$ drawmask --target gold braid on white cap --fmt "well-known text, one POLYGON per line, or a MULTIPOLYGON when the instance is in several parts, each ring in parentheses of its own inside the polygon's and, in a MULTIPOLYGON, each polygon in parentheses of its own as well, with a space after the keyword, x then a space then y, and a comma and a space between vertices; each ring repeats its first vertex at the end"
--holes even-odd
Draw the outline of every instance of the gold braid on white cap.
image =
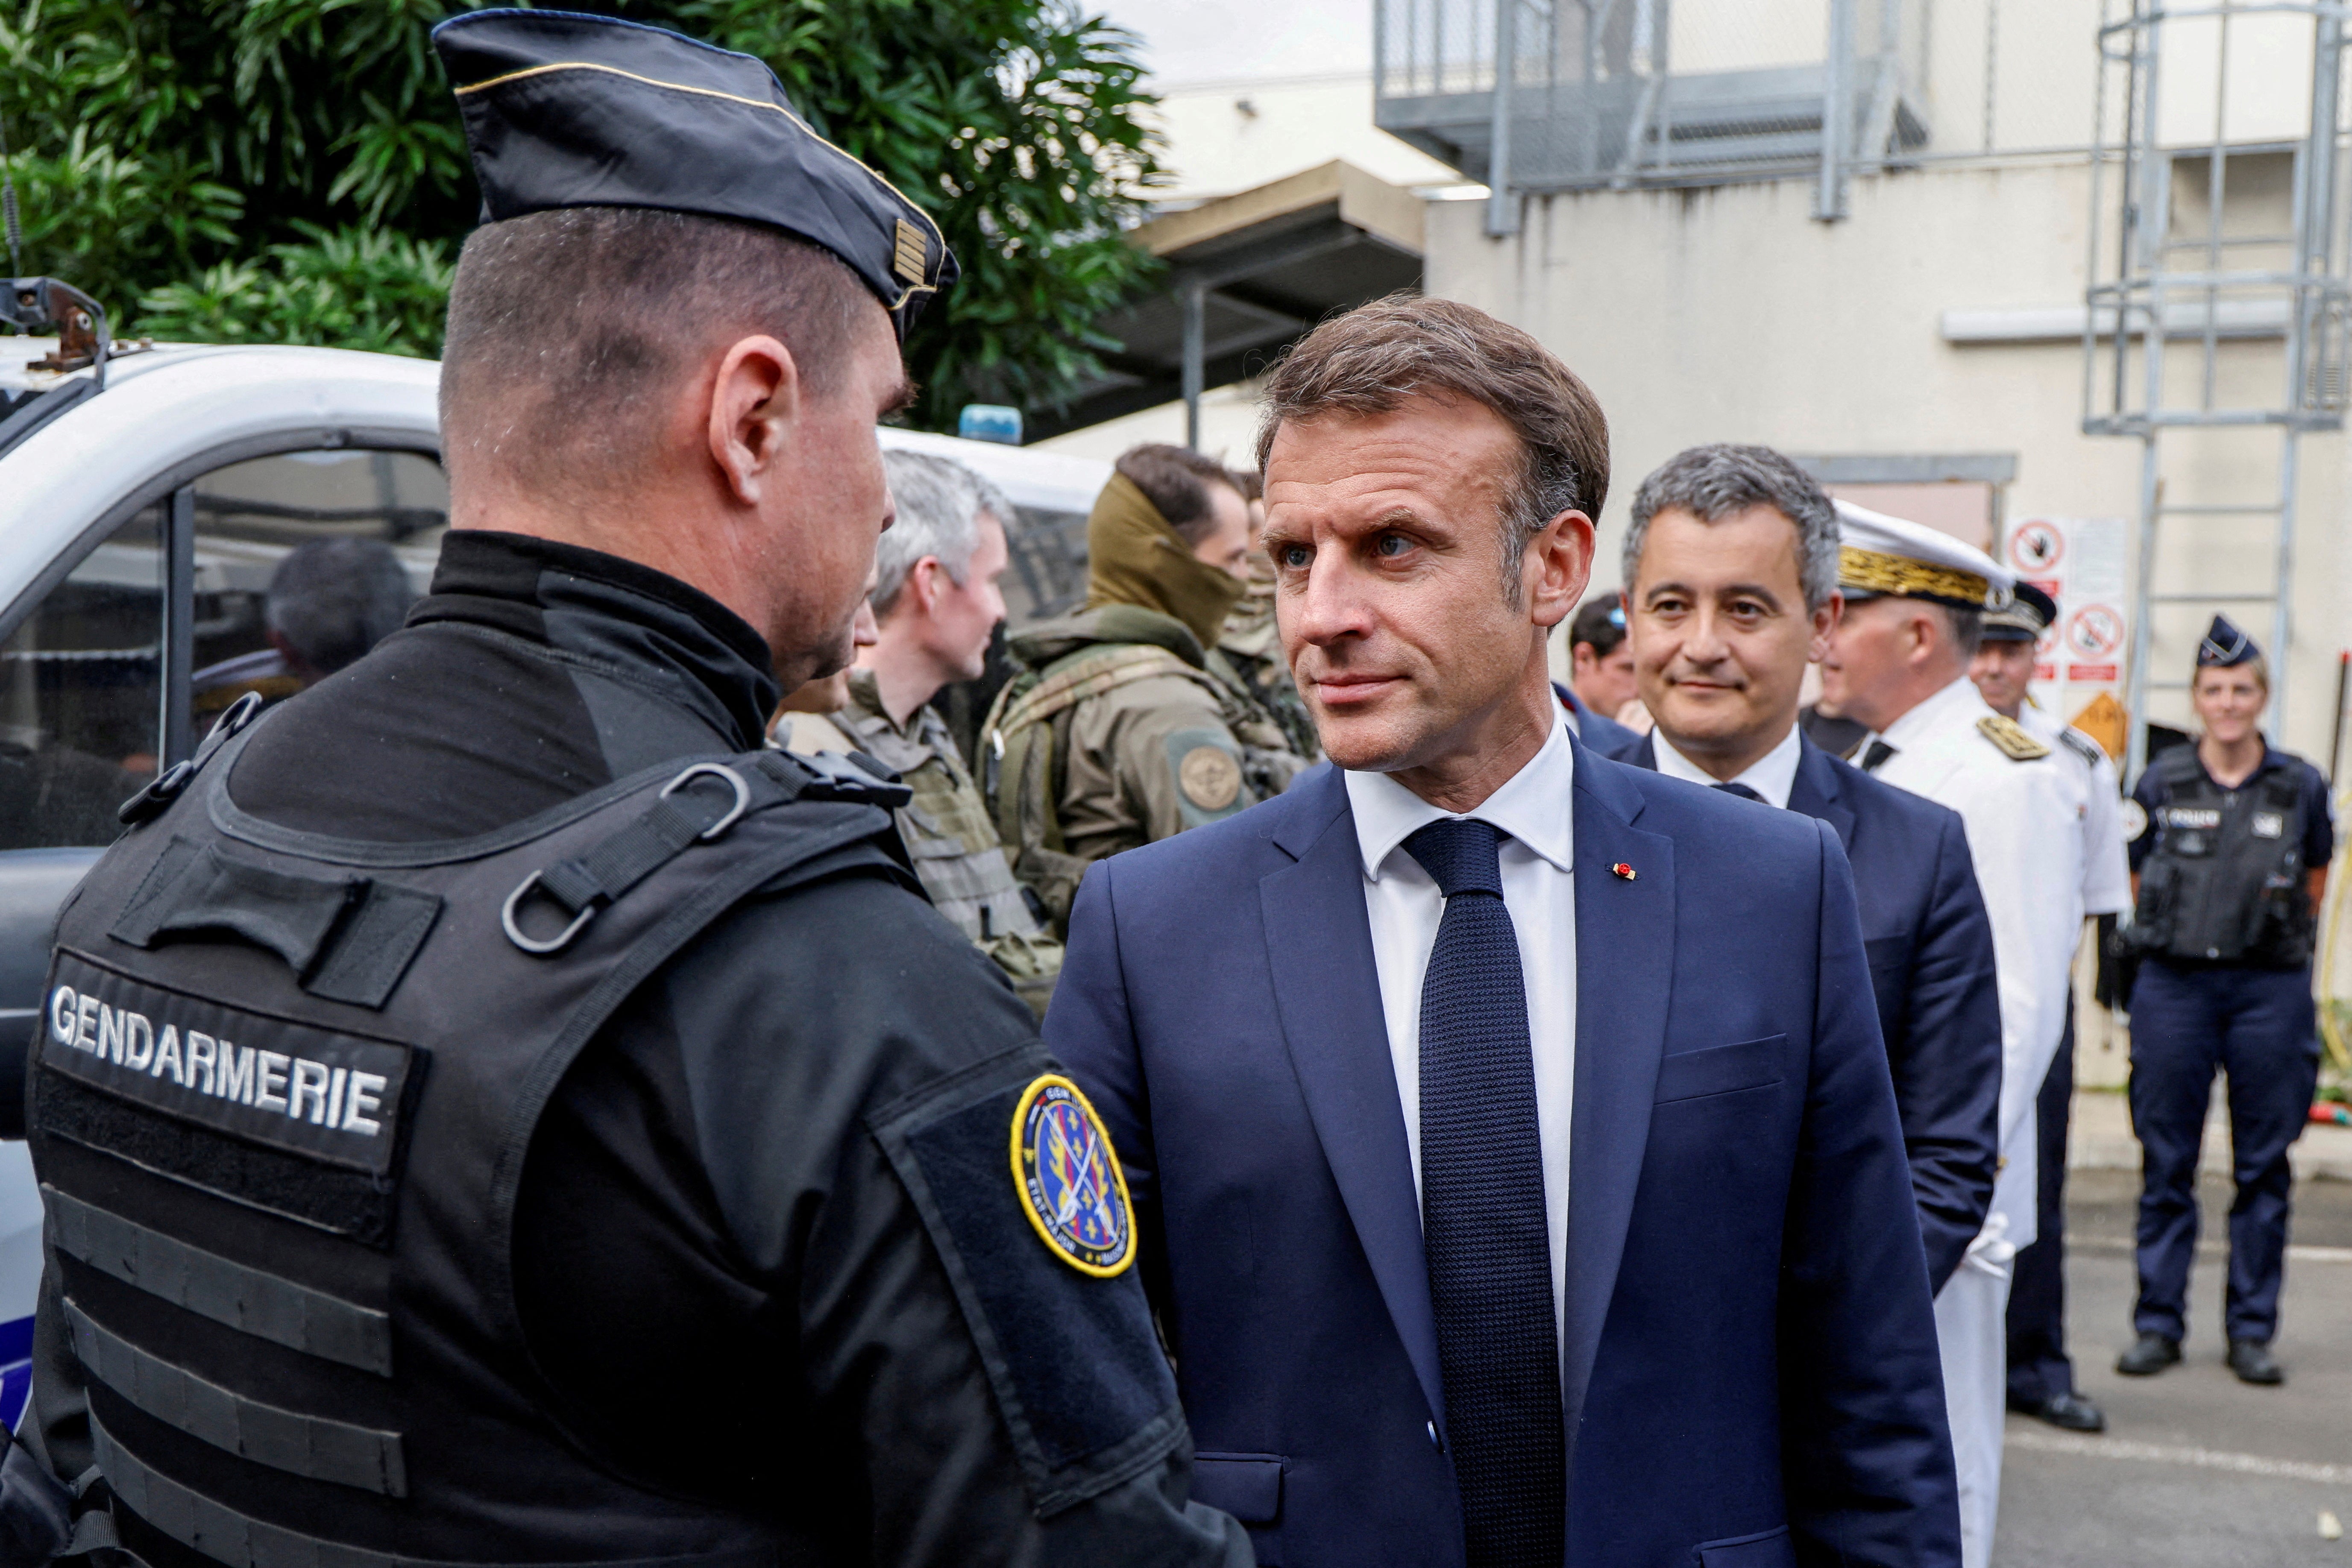
POLYGON ((1840 585, 1870 593, 1894 596, 1929 597, 1983 607, 1992 603, 1991 584, 1981 575, 1907 557, 1845 546, 1841 547, 1840 585))

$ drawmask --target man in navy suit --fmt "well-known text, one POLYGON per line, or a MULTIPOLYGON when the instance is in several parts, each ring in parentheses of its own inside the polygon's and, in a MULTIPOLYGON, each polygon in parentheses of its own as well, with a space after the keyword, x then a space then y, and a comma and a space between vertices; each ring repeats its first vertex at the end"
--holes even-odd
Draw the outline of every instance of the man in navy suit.
POLYGON ((1635 496, 1623 552, 1637 683, 1657 728, 1619 760, 1814 817, 1833 826, 1852 865, 1871 978, 1895 1086, 1932 1286, 1941 1289, 1981 1229, 1996 1181, 2002 1039, 1992 935, 1958 814, 1833 759, 1802 734, 1797 721, 1803 673, 1820 656, 1841 611, 1838 519, 1829 496, 1790 460, 1768 447, 1714 445, 1687 449, 1647 478, 1635 496))
POLYGON ((1571 685, 1554 681, 1554 689, 1572 731, 1587 748, 1620 760, 1643 739, 1640 732, 1593 710, 1578 696, 1571 685))
POLYGON ((1958 1527, 1926 1261, 1845 857, 1832 829, 1600 758, 1571 736, 1546 677, 1546 638, 1584 590, 1607 474, 1606 425, 1588 389, 1529 337, 1465 305, 1398 296, 1319 326, 1273 373, 1262 446, 1284 647, 1332 763, 1251 812, 1094 867, 1080 891, 1046 1037, 1106 1118, 1120 1153, 1196 1444, 1194 1495, 1242 1518, 1264 1563, 1295 1568, 1717 1568, 1958 1563, 1958 1527))

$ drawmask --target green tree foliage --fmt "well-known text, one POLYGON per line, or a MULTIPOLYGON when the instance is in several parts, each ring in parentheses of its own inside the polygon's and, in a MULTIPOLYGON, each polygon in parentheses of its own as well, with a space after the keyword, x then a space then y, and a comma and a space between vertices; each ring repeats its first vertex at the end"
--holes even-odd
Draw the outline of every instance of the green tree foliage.
MULTIPOLYGON (((440 0, 23 0, 0 9, 0 114, 26 217, 26 269, 64 277, 96 295, 131 331, 184 341, 315 342, 423 355, 436 354, 453 259, 478 209, 456 109, 426 34, 453 6, 440 0)), ((908 347, 911 371, 927 389, 917 420, 943 426, 968 400, 1047 406, 1097 369, 1096 320, 1153 265, 1121 237, 1159 180, 1131 37, 1057 0, 570 0, 568 5, 673 27, 767 61, 809 121, 934 214, 964 267, 965 280, 930 309, 908 347)))

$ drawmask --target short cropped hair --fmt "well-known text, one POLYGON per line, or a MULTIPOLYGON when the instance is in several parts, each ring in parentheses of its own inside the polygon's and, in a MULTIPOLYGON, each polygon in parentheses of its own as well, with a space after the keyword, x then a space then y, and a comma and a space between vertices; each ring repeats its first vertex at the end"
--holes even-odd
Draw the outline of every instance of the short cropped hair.
POLYGON ((1768 447, 1715 444, 1687 448, 1648 476, 1636 491, 1622 556, 1626 584, 1634 582, 1650 523, 1658 512, 1678 509, 1708 524, 1759 506, 1771 507, 1792 523, 1796 531, 1796 563, 1807 610, 1819 611, 1837 590, 1840 566, 1840 527, 1832 500, 1818 483, 1784 455, 1768 447))
POLYGON ((1606 499, 1609 478, 1608 427, 1601 405, 1586 384, 1529 334, 1467 304, 1397 292, 1323 322, 1285 353, 1267 378, 1256 452, 1263 469, 1282 424, 1334 413, 1367 415, 1389 412, 1414 395, 1465 398, 1500 416, 1519 438, 1521 462, 1503 503, 1505 592, 1517 602, 1520 560, 1528 542, 1555 516, 1572 510, 1596 519, 1606 499))
POLYGON ((557 488, 577 473, 610 480, 637 466, 654 447, 665 396, 716 346, 753 331, 777 336, 792 352, 806 387, 821 397, 840 384, 862 306, 879 306, 846 266, 827 251, 763 226, 673 212, 625 207, 573 207, 540 212, 480 226, 467 239, 453 279, 442 367, 440 406, 445 455, 459 466, 475 455, 492 459, 521 481, 557 488))
POLYGON ((274 569, 266 595, 266 624, 306 663, 324 676, 352 664, 400 626, 417 595, 394 547, 380 539, 348 537, 309 541, 289 552, 274 569))
POLYGON ((1115 461, 1115 469, 1135 485, 1188 545, 1197 545, 1211 533, 1216 520, 1209 484, 1218 484, 1244 495, 1233 473, 1217 461, 1183 447, 1158 443, 1135 446, 1115 461))
POLYGON ((1570 626, 1570 644, 1571 650, 1580 646, 1591 646, 1597 658, 1607 659, 1626 638, 1627 633, 1623 593, 1613 589, 1585 603, 1577 613, 1570 626))
POLYGON ((1008 527, 1014 517, 1013 506, 999 489, 967 466, 954 459, 926 453, 894 449, 884 452, 884 463, 896 510, 895 522, 880 536, 876 551, 876 586, 868 600, 877 619, 888 617, 914 566, 925 557, 936 558, 955 584, 965 584, 979 540, 981 515, 992 516, 1001 527, 1008 527))

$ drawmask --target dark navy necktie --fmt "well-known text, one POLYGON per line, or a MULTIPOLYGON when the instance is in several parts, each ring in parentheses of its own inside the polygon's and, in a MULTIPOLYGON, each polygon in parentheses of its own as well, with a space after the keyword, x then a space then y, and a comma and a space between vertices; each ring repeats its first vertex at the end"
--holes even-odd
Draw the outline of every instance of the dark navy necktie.
POLYGON ((1564 1553, 1564 1436, 1546 1205, 1528 1018, 1518 943, 1501 890, 1498 829, 1482 821, 1448 819, 1427 825, 1406 838, 1405 848, 1434 879, 1446 901, 1422 990, 1419 1040, 1420 1144, 1425 1256, 1437 1336, 1449 1442, 1464 1515, 1469 1568, 1559 1568, 1564 1553))
POLYGON ((1859 763, 1860 768, 1866 773, 1874 773, 1895 753, 1896 749, 1880 739, 1873 739, 1865 750, 1859 763))
POLYGON ((1750 801, 1763 803, 1763 798, 1758 791, 1744 784, 1737 782, 1715 783, 1710 787, 1719 792, 1750 801))

